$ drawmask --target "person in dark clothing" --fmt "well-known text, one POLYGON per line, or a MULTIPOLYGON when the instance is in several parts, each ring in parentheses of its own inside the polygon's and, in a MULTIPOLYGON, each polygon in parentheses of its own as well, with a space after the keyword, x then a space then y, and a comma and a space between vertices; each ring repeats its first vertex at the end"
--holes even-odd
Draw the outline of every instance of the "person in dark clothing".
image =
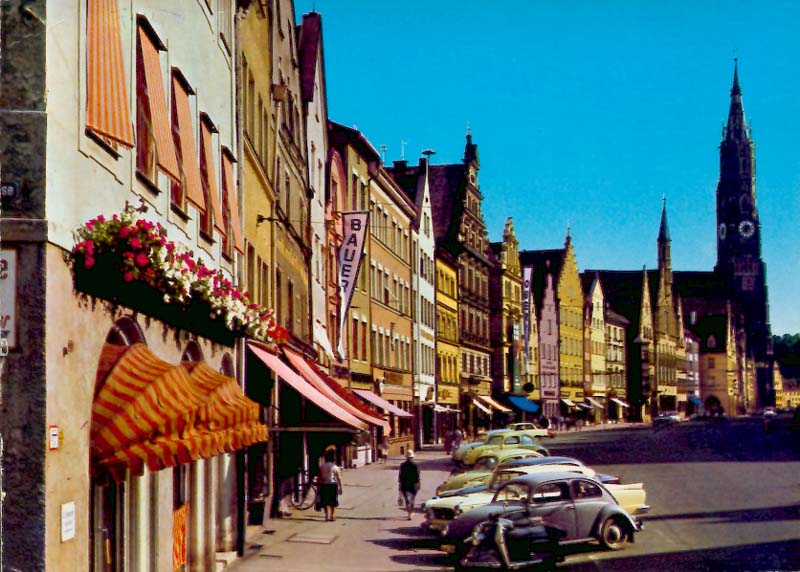
POLYGON ((398 479, 399 491, 404 500, 409 521, 413 512, 416 494, 418 493, 420 486, 420 471, 418 466, 414 461, 414 452, 411 450, 406 450, 406 460, 400 466, 398 479))

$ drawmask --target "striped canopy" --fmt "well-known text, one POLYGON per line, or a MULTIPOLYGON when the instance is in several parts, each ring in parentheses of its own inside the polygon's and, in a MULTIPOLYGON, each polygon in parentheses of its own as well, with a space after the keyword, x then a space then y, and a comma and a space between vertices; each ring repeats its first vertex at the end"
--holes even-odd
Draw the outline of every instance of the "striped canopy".
POLYGON ((185 362, 179 365, 172 365, 158 358, 143 343, 125 347, 106 344, 101 357, 98 383, 92 408, 91 453, 93 475, 100 478, 108 474, 118 481, 124 479, 126 468, 134 475, 142 475, 145 465, 151 472, 233 451, 267 440, 267 427, 260 420, 260 406, 244 396, 235 379, 222 375, 203 362, 185 362))

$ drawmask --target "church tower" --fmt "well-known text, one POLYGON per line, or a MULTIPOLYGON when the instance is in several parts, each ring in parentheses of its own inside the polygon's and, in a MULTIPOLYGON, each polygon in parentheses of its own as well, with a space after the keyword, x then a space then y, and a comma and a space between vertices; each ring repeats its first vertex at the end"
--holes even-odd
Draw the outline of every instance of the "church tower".
POLYGON ((771 334, 769 324, 765 265, 761 257, 761 230, 756 202, 755 181, 755 154, 750 129, 745 120, 738 74, 738 62, 735 62, 733 83, 730 93, 730 105, 727 123, 724 127, 722 141, 720 145, 720 174, 716 195, 717 219, 717 263, 714 271, 724 276, 729 288, 729 293, 738 308, 737 315, 745 331, 749 357, 755 360, 760 406, 771 404, 773 392, 771 381, 771 334))

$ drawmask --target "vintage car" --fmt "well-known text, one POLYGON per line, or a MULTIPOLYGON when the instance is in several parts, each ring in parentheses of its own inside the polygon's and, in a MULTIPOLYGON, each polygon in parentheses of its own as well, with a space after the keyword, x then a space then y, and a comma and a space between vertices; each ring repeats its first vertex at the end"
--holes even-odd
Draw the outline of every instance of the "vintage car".
POLYGON ((490 430, 485 434, 468 443, 465 443, 453 451, 451 457, 453 461, 457 466, 463 464, 463 459, 467 452, 473 449, 483 445, 487 442, 488 439, 495 435, 511 431, 508 429, 497 429, 495 430, 490 430))
MULTIPOLYGON (((594 470, 582 464, 537 464, 526 466, 519 466, 495 471, 485 485, 476 485, 453 491, 449 491, 425 501, 421 506, 425 516, 422 526, 430 530, 441 532, 445 531, 454 518, 477 507, 483 506, 492 502, 495 492, 506 482, 512 479, 526 475, 553 472, 566 472, 585 475, 601 482, 594 470)), ((624 499, 632 501, 631 507, 623 505, 627 510, 637 510, 636 499, 633 494, 624 493, 624 499)), ((629 485, 610 485, 616 488, 629 485)))
POLYGON ((518 422, 509 424, 505 427, 513 431, 526 431, 534 437, 539 438, 546 437, 550 438, 555 437, 555 431, 548 428, 542 428, 531 422, 518 422))
POLYGON ((540 444, 538 440, 526 431, 512 431, 490 436, 484 444, 473 448, 466 452, 461 460, 461 464, 468 467, 474 465, 481 457, 486 456, 487 453, 501 449, 528 449, 536 452, 544 456, 549 456, 548 450, 540 444))
MULTIPOLYGON (((626 510, 610 490, 590 477, 570 472, 545 472, 518 477, 505 482, 496 492, 490 504, 465 512, 452 521, 446 531, 440 548, 450 554, 460 553, 466 540, 477 525, 493 517, 513 518, 513 514, 523 512, 525 516, 559 533, 561 543, 598 542, 607 549, 617 550, 634 541, 634 534, 641 530, 642 526, 636 515, 626 510)), ((645 503, 645 492, 642 487, 636 494, 637 515, 646 512, 650 509, 645 503)))
POLYGON ((525 449, 502 449, 490 453, 480 458, 472 468, 468 471, 452 474, 450 478, 439 485, 436 490, 437 495, 462 488, 486 483, 498 466, 514 462, 525 463, 544 458, 539 453, 525 449))

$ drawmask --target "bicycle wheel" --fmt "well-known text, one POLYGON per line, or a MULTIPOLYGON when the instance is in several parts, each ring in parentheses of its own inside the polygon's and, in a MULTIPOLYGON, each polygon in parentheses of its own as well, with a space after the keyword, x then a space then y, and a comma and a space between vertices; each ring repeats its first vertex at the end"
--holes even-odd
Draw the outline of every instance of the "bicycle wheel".
POLYGON ((301 483, 294 491, 290 498, 289 504, 294 508, 301 510, 307 510, 315 504, 317 495, 316 487, 311 483, 301 483))

